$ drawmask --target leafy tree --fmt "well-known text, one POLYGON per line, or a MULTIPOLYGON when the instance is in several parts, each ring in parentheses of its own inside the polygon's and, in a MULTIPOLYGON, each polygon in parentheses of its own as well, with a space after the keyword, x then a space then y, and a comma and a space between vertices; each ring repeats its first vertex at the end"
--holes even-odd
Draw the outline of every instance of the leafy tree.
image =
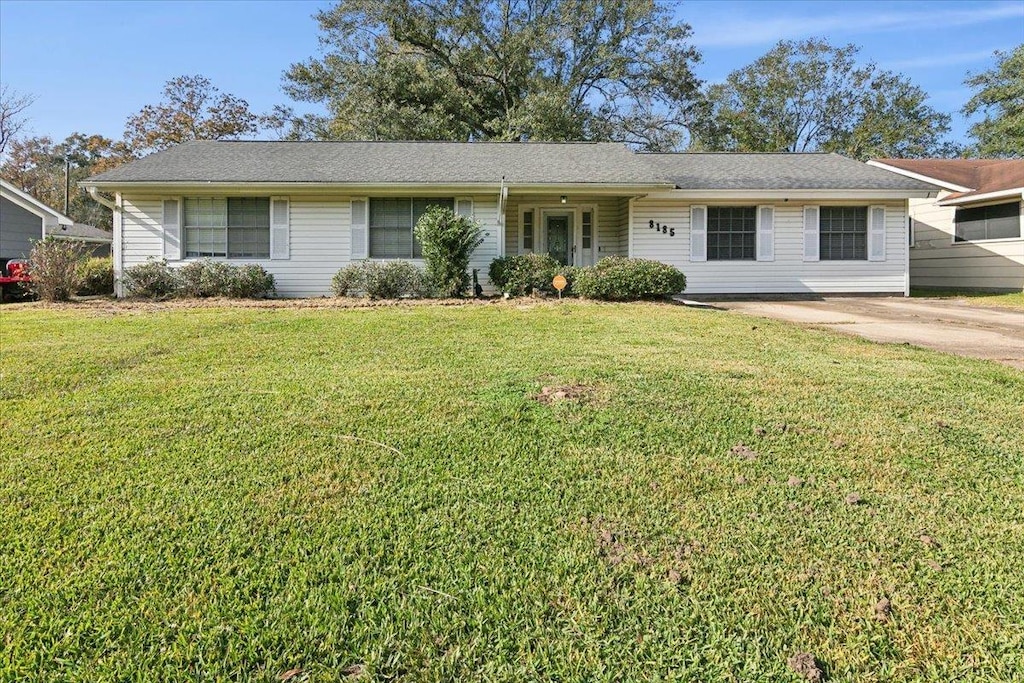
POLYGON ((913 157, 947 155, 957 150, 942 140, 949 129, 950 117, 926 105, 926 92, 898 74, 880 70, 872 63, 861 66, 855 62, 859 48, 851 44, 838 48, 821 39, 810 39, 802 42, 782 41, 752 64, 731 73, 724 83, 708 87, 706 109, 691 130, 694 148, 721 151, 778 152, 835 151, 859 159, 875 157, 913 157))
POLYGON ((984 119, 972 125, 969 132, 977 142, 976 152, 982 156, 1007 157, 1024 157, 1024 43, 1009 53, 996 51, 997 64, 991 69, 974 75, 969 74, 964 84, 976 91, 961 112, 967 117, 983 111, 984 119))
POLYGON ((0 157, 4 154, 9 144, 17 137, 24 127, 27 121, 23 114, 35 100, 34 96, 21 94, 5 85, 0 85, 0 157))
POLYGON ((285 92, 296 100, 327 103, 330 115, 293 119, 290 136, 329 139, 546 140, 619 140, 652 150, 677 147, 699 96, 699 83, 690 69, 700 55, 688 42, 691 27, 672 18, 672 10, 651 0, 498 0, 487 2, 440 0, 413 3, 406 0, 341 0, 335 7, 317 14, 327 54, 292 66, 286 75, 285 92))
POLYGON ((110 210, 93 201, 84 191, 78 188, 77 183, 87 177, 111 169, 133 158, 125 144, 97 135, 75 133, 56 145, 49 137, 36 137, 12 141, 4 162, 0 169, 0 175, 47 205, 63 211, 65 198, 65 164, 69 163, 69 176, 68 215, 76 221, 108 229, 112 226, 110 210))
POLYGON ((126 121, 125 142, 138 154, 161 150, 185 141, 232 139, 255 134, 261 118, 251 111, 247 102, 233 95, 223 93, 208 79, 200 75, 189 76, 185 75, 166 81, 163 92, 164 98, 159 104, 146 106, 126 121))

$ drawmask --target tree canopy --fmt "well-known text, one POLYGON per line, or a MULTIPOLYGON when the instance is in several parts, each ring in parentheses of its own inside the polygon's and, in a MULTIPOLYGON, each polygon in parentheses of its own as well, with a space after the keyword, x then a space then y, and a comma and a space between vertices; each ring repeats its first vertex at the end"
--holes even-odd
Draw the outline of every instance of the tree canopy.
POLYGON ((138 155, 167 148, 173 145, 193 140, 208 140, 231 139, 256 134, 259 129, 260 117, 251 111, 246 101, 231 94, 223 93, 206 77, 199 75, 183 75, 167 81, 164 87, 162 101, 154 105, 147 105, 126 121, 125 142, 138 155))
POLYGON ((944 156, 957 151, 942 139, 949 130, 950 117, 927 106, 927 93, 901 75, 879 69, 875 64, 857 65, 858 46, 850 45, 836 47, 819 38, 800 42, 782 41, 753 63, 728 75, 726 81, 706 88, 706 108, 692 129, 692 148, 719 151, 777 152, 834 151, 856 158, 944 156))
POLYGON ((969 132, 976 141, 976 151, 980 156, 1013 157, 1024 157, 1024 43, 1009 53, 999 51, 995 52, 997 63, 992 69, 969 76, 963 83, 976 92, 962 109, 963 115, 972 116, 980 111, 985 117, 971 126, 969 132))
POLYGON ((74 133, 58 144, 46 136, 14 140, 10 145, 0 172, 3 177, 49 206, 62 211, 65 199, 65 162, 69 165, 68 215, 76 221, 107 229, 111 227, 111 211, 89 198, 85 192, 77 187, 77 183, 89 176, 111 169, 133 158, 126 145, 101 136, 74 133))
POLYGON ((318 15, 326 55, 293 65, 286 74, 285 92, 296 100, 325 103, 329 114, 293 120, 292 136, 332 139, 535 140, 619 140, 647 149, 670 149, 681 141, 699 95, 699 82, 690 69, 700 55, 688 42, 691 27, 674 19, 669 9, 650 0, 502 0, 491 2, 440 0, 412 3, 401 0, 344 0, 318 15))
POLYGON ((27 121, 24 113, 32 104, 35 100, 34 96, 20 93, 5 85, 0 84, 0 158, 4 154, 8 146, 21 132, 27 121))

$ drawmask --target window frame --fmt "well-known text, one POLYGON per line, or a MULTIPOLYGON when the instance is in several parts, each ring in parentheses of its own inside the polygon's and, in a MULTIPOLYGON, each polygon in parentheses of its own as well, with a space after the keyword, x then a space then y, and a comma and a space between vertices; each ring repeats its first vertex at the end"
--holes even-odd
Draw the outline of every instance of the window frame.
POLYGON ((228 196, 201 196, 193 195, 180 197, 181 260, 202 259, 212 259, 238 261, 262 261, 271 259, 271 220, 272 202, 270 196, 256 195, 228 196), (238 230, 266 229, 266 252, 253 255, 232 255, 231 244, 231 200, 262 200, 266 202, 266 226, 233 226, 238 230), (189 203, 194 202, 218 202, 223 201, 223 225, 189 225, 189 203), (215 252, 206 253, 202 250, 189 250, 189 234, 191 230, 208 231, 223 231, 223 253, 215 252))
MULTIPOLYGON (((722 205, 708 205, 705 209, 705 229, 704 233, 705 245, 705 260, 720 262, 757 262, 758 219, 759 205, 740 205, 724 204, 722 205), (723 220, 720 218, 712 219, 716 213, 723 210, 736 210, 749 211, 750 229, 739 231, 732 230, 728 231, 712 230, 713 221, 723 220), (725 258, 713 256, 712 239, 713 234, 717 236, 726 235, 730 236, 729 256, 725 258), (740 245, 745 255, 738 257, 733 257, 732 252, 735 248, 732 243, 732 238, 735 235, 743 236, 745 242, 748 237, 752 241, 749 247, 750 251, 749 257, 745 253, 749 246, 744 243, 740 245)), ((723 248, 716 244, 713 250, 717 253, 723 248)), ((747 222, 747 216, 743 216, 742 221, 747 222)), ((730 221, 735 217, 730 216, 730 221)))
POLYGON ((528 206, 524 206, 519 208, 519 224, 518 228, 519 236, 519 254, 535 253, 538 244, 537 225, 537 217, 538 211, 536 207, 528 206), (529 245, 527 245, 527 238, 525 230, 526 220, 527 213, 530 217, 530 228, 529 245))
POLYGON ((858 204, 854 205, 839 204, 818 206, 818 261, 861 262, 869 262, 870 256, 871 206, 858 204), (824 224, 825 212, 834 210, 846 211, 851 210, 857 210, 863 212, 863 231, 855 232, 824 230, 824 224), (846 235, 851 234, 863 240, 863 257, 856 257, 857 245, 854 245, 854 258, 836 258, 831 256, 831 244, 827 251, 824 242, 825 235, 846 235))
MULTIPOLYGON (((954 206, 953 227, 951 238, 951 244, 955 246, 959 245, 982 244, 1007 241, 1021 240, 1024 236, 1024 216, 1022 216, 1022 202, 1019 200, 1002 201, 987 203, 975 206, 954 206), (985 209, 990 207, 1016 205, 1017 211, 1018 236, 975 239, 971 240, 965 239, 958 239, 957 228, 959 221, 956 220, 958 213, 963 210, 985 209)), ((988 219, 986 217, 986 233, 988 219)))
MULTIPOLYGON (((427 202, 423 211, 433 205, 446 206, 442 204, 433 204, 429 202, 450 202, 449 208, 456 213, 457 199, 465 199, 464 197, 448 196, 443 197, 433 196, 371 196, 366 199, 367 203, 366 212, 366 249, 367 259, 378 261, 393 261, 397 260, 412 261, 423 261, 422 253, 416 256, 417 246, 417 240, 415 235, 416 215, 416 201, 422 201, 427 202), (375 227, 373 221, 373 203, 383 201, 409 201, 410 239, 410 252, 408 256, 381 256, 373 254, 373 235, 375 227)), ((403 225, 396 229, 404 229, 403 225)))

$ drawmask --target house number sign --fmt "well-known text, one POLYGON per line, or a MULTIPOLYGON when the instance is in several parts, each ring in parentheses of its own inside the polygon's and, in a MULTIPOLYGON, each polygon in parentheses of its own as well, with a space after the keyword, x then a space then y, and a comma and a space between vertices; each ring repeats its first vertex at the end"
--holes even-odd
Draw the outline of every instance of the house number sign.
POLYGON ((671 237, 675 237, 675 227, 670 228, 669 226, 658 223, 653 220, 649 221, 649 222, 649 227, 654 230, 663 234, 667 234, 671 237))

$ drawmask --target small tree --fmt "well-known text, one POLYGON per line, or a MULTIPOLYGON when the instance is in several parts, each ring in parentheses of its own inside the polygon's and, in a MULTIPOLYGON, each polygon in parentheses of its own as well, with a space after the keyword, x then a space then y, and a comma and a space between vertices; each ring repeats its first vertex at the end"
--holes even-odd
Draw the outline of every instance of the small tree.
POLYGON ((433 206, 428 209, 416 224, 415 231, 422 247, 422 253, 425 260, 427 277, 441 297, 464 297, 470 285, 469 264, 472 253, 483 241, 480 227, 474 220, 457 214, 445 207, 433 206))
POLYGON ((48 237, 35 243, 29 258, 29 272, 31 279, 31 291, 42 299, 48 301, 68 301, 83 284, 84 276, 82 264, 90 253, 84 243, 72 240, 64 240, 48 237))

